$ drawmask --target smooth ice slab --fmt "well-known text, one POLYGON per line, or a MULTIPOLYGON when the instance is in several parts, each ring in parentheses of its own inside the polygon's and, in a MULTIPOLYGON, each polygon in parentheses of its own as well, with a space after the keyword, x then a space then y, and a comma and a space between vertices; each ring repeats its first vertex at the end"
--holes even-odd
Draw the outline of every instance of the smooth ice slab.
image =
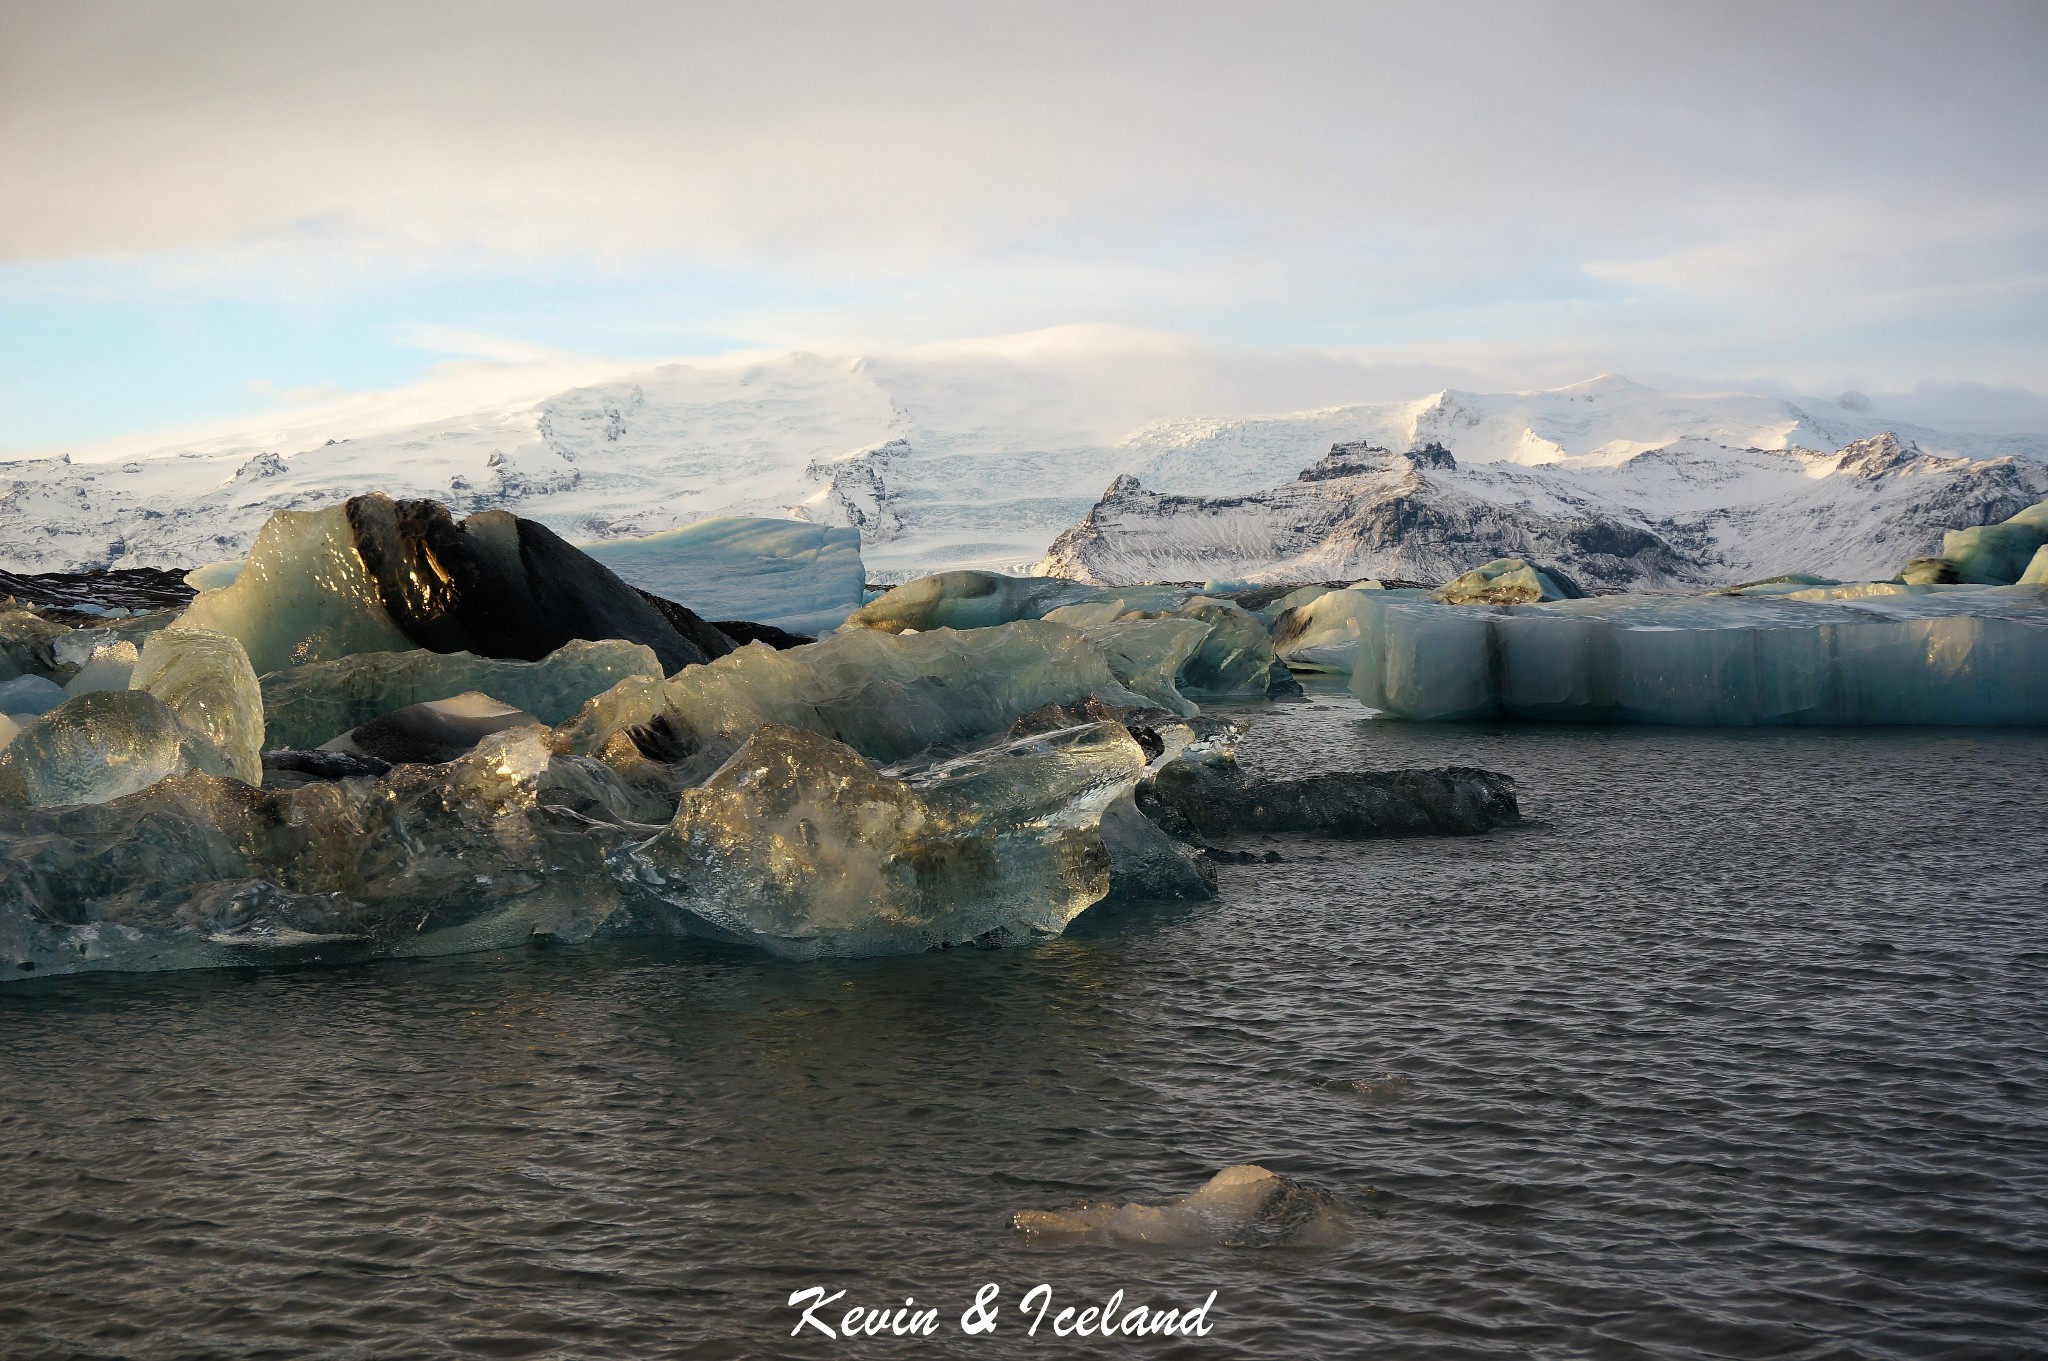
POLYGON ((316 748, 337 735, 398 709, 478 690, 553 725, 570 718, 591 698, 632 677, 660 680, 663 670, 651 648, 624 640, 572 641, 537 662, 484 658, 461 652, 445 654, 422 650, 370 653, 275 672, 260 678, 271 748, 316 748))
POLYGON ((858 530, 784 519, 719 517, 651 536, 581 545, 583 551, 632 585, 684 605, 710 620, 748 620, 813 635, 834 630, 864 602, 865 578, 858 530))
POLYGON ((918 770, 878 771, 849 747, 813 732, 773 725, 762 727, 701 787, 684 792, 672 826, 643 844, 613 856, 625 892, 680 911, 731 937, 794 957, 906 953, 979 940, 1008 940, 1056 933, 1108 892, 1110 860, 1099 829, 1109 803, 1129 794, 1146 763, 1142 751, 1120 724, 1098 723, 1036 736, 918 770))
POLYGON ((1611 597, 1502 608, 1444 605, 1394 597, 1360 606, 1361 644, 1350 687, 1363 704, 1399 717, 1437 720, 1497 717, 1706 725, 2043 724, 2048 716, 2048 592, 2039 587, 1911 586, 1894 582, 1812 587, 1777 596, 1611 597))

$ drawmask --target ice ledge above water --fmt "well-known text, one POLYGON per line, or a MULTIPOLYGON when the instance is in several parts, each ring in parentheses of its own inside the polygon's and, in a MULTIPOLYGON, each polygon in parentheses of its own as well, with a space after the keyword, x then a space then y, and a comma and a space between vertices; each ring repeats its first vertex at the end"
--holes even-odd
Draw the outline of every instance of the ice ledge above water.
POLYGON ((1612 597, 1508 607, 1447 606, 1401 593, 1356 593, 1346 602, 1360 638, 1350 687, 1363 704, 1396 717, 1425 720, 1500 718, 1715 726, 2042 725, 2048 718, 2048 587, 1974 587, 1865 583, 1792 589, 1784 593, 1673 597, 1612 597))

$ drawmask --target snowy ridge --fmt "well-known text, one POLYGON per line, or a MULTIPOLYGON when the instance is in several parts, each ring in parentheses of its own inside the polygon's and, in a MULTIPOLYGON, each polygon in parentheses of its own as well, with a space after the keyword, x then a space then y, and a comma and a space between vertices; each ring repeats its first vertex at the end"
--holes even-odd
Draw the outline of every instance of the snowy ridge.
MULTIPOLYGON (((1674 395, 1610 376, 1548 392, 1492 395, 1446 390, 1416 401, 1323 407, 1287 415, 1217 417, 1202 406, 1280 389, 1239 382, 1215 359, 1168 349, 1140 352, 1098 348, 962 349, 851 359, 801 353, 728 362, 667 365, 541 397, 428 411, 417 398, 370 401, 271 428, 115 457, 29 459, 0 464, 0 566, 30 571, 149 565, 187 566, 244 553, 267 516, 371 491, 441 500, 458 511, 511 508, 583 543, 657 533, 720 515, 782 516, 859 530, 871 576, 891 580, 952 566, 1023 570, 1094 508, 1105 484, 1130 473, 1146 488, 1202 498, 1272 492, 1335 444, 1363 442, 1398 450, 1438 441, 1455 456, 1454 475, 1431 474, 1412 497, 1468 496, 1458 516, 1527 502, 1529 514, 1601 517, 1667 538, 1675 554, 1715 575, 1801 548, 1877 537, 1866 558, 1894 566, 1948 529, 1968 524, 2005 491, 1927 497, 1881 523, 1851 524, 1891 501, 1855 490, 1870 480, 1833 452, 1893 429, 1928 467, 2001 455, 2048 456, 2048 436, 1954 436, 1884 422, 1855 403, 1799 402, 1741 393, 1674 395)), ((1248 520, 1236 558, 1217 543, 1214 569, 1167 574, 1209 578, 1268 552, 1248 520)), ((1953 470, 1891 476, 1885 485, 1960 485, 1953 470)), ((2007 492, 2029 476, 2008 458, 2007 492)))
POLYGON ((1591 586, 1650 589, 1726 584, 1800 570, 1852 580, 1890 577, 1910 558, 1938 552, 1945 529, 2000 521, 2048 495, 2048 465, 2009 456, 1987 460, 1937 456, 1885 433, 1825 454, 1795 448, 1731 450, 1703 439, 1683 440, 1612 463, 1573 457, 1528 467, 1506 460, 1469 465, 1435 443, 1401 454, 1363 443, 1340 444, 1292 482, 1248 495, 1188 496, 1150 492, 1135 477, 1120 477, 1081 523, 1060 537, 1034 571, 1108 584, 1237 576, 1275 583, 1375 576, 1440 582, 1496 557, 1519 556, 1561 567, 1591 586))

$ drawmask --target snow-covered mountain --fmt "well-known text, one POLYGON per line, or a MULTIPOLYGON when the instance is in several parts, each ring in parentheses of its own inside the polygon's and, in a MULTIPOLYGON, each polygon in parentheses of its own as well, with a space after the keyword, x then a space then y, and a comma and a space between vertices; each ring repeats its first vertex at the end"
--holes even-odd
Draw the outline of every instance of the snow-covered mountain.
POLYGON ((1034 571, 1108 584, 1243 577, 1274 583, 1378 577, 1440 582, 1496 557, 1521 556, 1563 568, 1589 586, 1647 589, 1726 584, 1800 570, 1847 579, 1888 578, 1911 558, 1937 552, 1944 529, 1996 522, 2048 496, 2048 464, 2009 456, 1986 460, 1936 456, 1886 434, 1850 443, 1830 455, 1804 450, 1731 449, 1699 438, 1684 439, 1612 462, 1581 458, 1528 466, 1504 460, 1466 464, 1439 443, 1400 453, 1362 443, 1339 444, 1290 483, 1246 495, 1192 496, 1150 492, 1135 477, 1120 477, 1081 523, 1062 535, 1034 571))
MULTIPOLYGON (((884 580, 959 565, 1022 570, 1094 507, 1103 487, 1124 474, 1166 494, 1233 495, 1275 488, 1336 443, 1364 441, 1399 451, 1436 440, 1454 455, 1462 492, 1483 499, 1584 500, 1643 524, 1693 516, 1727 561, 1746 560, 1736 544, 1784 539, 1778 504, 1819 497, 1793 517, 1804 524, 1857 478, 1825 471, 1843 446, 1893 428, 1927 458, 2048 457, 2048 436, 1947 436, 1884 422, 1854 399, 1805 403, 1739 393, 1675 396, 1612 377, 1529 395, 1444 391, 1418 401, 1324 407, 1291 415, 1226 417, 1191 413, 1276 392, 1313 398, 1342 381, 1328 372, 1296 385, 1240 382, 1214 359, 1160 351, 1135 368, 1127 355, 958 350, 848 359, 798 353, 739 362, 667 365, 543 397, 424 413, 417 402, 356 405, 258 431, 109 456, 26 459, 0 465, 0 565, 25 570, 188 564, 241 554, 269 514, 373 490, 445 501, 458 510, 509 507, 582 542, 648 534, 720 514, 779 515, 859 528, 872 575, 884 580)), ((1916 541, 1972 520, 1973 504, 1932 505, 1914 522, 1916 541)), ((1855 519, 1867 505, 1849 493, 1829 514, 1855 519)))

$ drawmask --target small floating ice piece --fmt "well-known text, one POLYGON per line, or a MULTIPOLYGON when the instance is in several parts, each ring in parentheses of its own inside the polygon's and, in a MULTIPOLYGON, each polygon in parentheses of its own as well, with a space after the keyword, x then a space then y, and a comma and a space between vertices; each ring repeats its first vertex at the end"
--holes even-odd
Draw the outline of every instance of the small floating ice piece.
POLYGON ((1331 1197, 1255 1164, 1225 1168, 1196 1191, 1158 1206, 1082 1201, 1059 1210, 1023 1210, 1013 1214, 1013 1228, 1034 1240, 1077 1241, 1096 1239, 1169 1246, 1329 1246, 1344 1240, 1345 1225, 1331 1197))
POLYGON ((84 666, 64 687, 66 695, 71 696, 101 690, 118 690, 130 688, 131 678, 138 660, 138 648, 134 642, 123 639, 96 645, 84 666))

